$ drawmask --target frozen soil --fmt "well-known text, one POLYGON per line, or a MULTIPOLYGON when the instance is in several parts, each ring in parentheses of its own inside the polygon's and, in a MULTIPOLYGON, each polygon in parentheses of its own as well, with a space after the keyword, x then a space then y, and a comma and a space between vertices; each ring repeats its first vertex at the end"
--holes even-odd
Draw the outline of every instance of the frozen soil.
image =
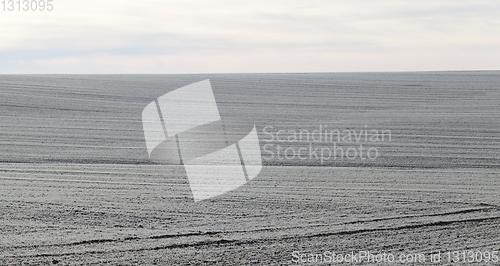
POLYGON ((1 239, 0 246, 0 263, 8 265, 85 265, 98 264, 121 265, 192 265, 205 264, 236 265, 240 264, 283 265, 294 264, 292 252, 311 253, 334 252, 340 254, 363 251, 399 254, 421 253, 429 255, 438 252, 469 250, 500 251, 500 181, 496 170, 459 168, 455 169, 349 168, 321 167, 265 167, 259 176, 244 186, 211 200, 193 203, 182 167, 141 165, 55 164, 2 164, 0 172, 1 239))

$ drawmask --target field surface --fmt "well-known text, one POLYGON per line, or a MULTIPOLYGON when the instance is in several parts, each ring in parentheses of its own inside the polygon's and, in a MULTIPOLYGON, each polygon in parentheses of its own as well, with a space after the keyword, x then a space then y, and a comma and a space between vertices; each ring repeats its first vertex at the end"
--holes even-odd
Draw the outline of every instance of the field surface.
MULTIPOLYGON (((395 255, 396 261, 392 264, 423 265, 497 264, 490 255, 500 250, 500 72, 486 72, 287 74, 152 75, 80 75, 0 76, 0 265, 262 265, 319 264, 326 259, 325 254, 347 254, 364 252, 395 255), (257 177, 239 188, 209 200, 194 202, 183 166, 153 164, 149 161, 142 130, 141 111, 150 101, 172 90, 205 79, 210 79, 221 117, 240 117, 254 121, 258 132, 263 159, 263 169, 257 177), (390 131, 390 140, 374 142, 360 140, 335 142, 302 138, 297 141, 281 141, 275 136, 289 137, 293 131, 311 132, 325 128, 360 132, 364 130, 390 131), (293 154, 275 156, 277 144, 294 151, 313 145, 320 148, 357 147, 361 144, 378 150, 374 159, 301 157, 293 154), (441 254, 440 262, 431 262, 431 256, 441 254), (322 254, 311 261, 308 254, 322 254), (452 257, 463 250, 466 256, 452 257)), ((373 258, 353 264, 388 265, 373 258)))

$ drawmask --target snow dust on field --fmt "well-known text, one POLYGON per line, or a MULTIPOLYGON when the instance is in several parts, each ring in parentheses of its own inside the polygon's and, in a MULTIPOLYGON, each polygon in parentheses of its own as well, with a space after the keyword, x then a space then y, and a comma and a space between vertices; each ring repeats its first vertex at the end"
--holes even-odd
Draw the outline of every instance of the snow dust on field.
POLYGON ((197 264, 201 263, 238 264, 293 264, 292 252, 321 253, 326 251, 345 253, 366 250, 376 253, 432 253, 468 249, 491 251, 500 249, 500 236, 498 232, 500 220, 499 192, 500 181, 496 170, 480 169, 416 169, 305 167, 265 167, 258 178, 233 191, 210 200, 194 203, 182 167, 140 165, 50 164, 2 164, 0 168, 0 200, 2 208, 0 254, 1 263, 33 265, 60 263, 64 265, 102 263, 117 264, 197 264))

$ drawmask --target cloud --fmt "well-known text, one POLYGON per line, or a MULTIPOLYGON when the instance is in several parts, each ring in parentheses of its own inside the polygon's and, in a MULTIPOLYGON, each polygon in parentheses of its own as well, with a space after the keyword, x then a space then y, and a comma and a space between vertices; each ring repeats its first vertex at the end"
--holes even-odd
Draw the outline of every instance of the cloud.
POLYGON ((193 1, 128 1, 67 0, 54 3, 54 12, 3 12, 0 21, 0 71, 4 73, 172 73, 257 72, 364 71, 500 69, 500 56, 497 51, 500 44, 500 5, 497 1, 465 0, 459 1, 443 0, 397 1, 393 0, 371 1, 366 0, 344 1, 313 0, 309 1, 193 1))

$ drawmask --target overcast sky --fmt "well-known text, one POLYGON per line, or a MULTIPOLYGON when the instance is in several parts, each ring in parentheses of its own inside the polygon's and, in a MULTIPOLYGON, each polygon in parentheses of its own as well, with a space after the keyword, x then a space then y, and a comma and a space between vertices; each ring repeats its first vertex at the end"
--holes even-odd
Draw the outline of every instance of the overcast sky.
POLYGON ((0 3, 0 73, 213 73, 312 72, 478 70, 500 70, 500 0, 360 0, 345 1, 307 0, 198 1, 192 0, 175 1, 147 0, 53 0, 54 11, 48 12, 4 11, 0 3))

